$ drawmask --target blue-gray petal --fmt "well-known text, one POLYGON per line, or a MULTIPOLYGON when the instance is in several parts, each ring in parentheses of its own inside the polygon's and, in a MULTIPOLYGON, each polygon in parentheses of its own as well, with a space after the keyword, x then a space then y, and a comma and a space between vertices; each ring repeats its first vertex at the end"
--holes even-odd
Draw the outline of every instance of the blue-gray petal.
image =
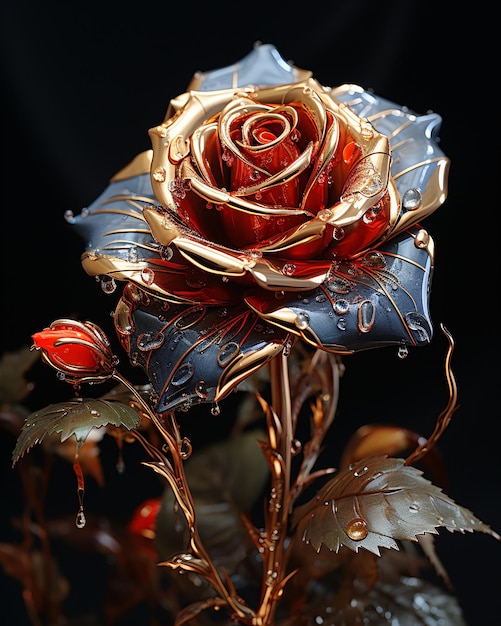
POLYGON ((432 268, 432 258, 427 248, 415 245, 415 237, 419 231, 414 228, 389 241, 379 249, 370 251, 357 261, 334 264, 331 274, 323 284, 311 292, 286 295, 280 300, 270 297, 263 299, 262 292, 246 295, 246 302, 265 319, 295 333, 308 343, 328 351, 347 353, 373 348, 394 345, 401 346, 404 351, 406 346, 420 346, 428 344, 432 340, 433 331, 429 308, 432 268))
POLYGON ((119 335, 132 363, 141 367, 148 376, 157 397, 156 410, 160 413, 170 410, 186 410, 194 404, 216 402, 222 399, 244 379, 291 345, 289 333, 264 321, 243 305, 236 307, 207 307, 202 304, 172 305, 154 298, 139 297, 133 305, 122 300, 114 320, 125 319, 122 330, 119 335))
POLYGON ((343 85, 333 90, 332 95, 339 101, 344 103, 360 117, 368 119, 377 131, 389 138, 392 152, 392 161, 391 172, 401 197, 410 189, 417 189, 423 196, 438 167, 445 166, 448 160, 438 144, 438 135, 443 119, 436 113, 418 114, 406 107, 374 94, 357 85, 343 85))
POLYGON ((111 182, 101 195, 87 208, 82 210, 79 215, 69 218, 68 222, 75 227, 84 240, 85 251, 91 252, 97 256, 110 256, 121 260, 134 262, 143 259, 151 258, 153 253, 158 252, 158 247, 143 216, 142 210, 144 206, 158 204, 151 187, 150 172, 111 182))

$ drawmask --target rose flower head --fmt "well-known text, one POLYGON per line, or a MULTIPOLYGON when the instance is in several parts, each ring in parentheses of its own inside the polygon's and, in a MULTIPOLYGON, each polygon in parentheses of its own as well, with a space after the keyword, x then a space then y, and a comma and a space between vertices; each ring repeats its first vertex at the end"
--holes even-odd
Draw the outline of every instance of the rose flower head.
POLYGON ((334 88, 322 86, 311 73, 286 63, 273 45, 259 45, 235 66, 195 75, 186 92, 171 100, 165 119, 149 131, 152 149, 141 154, 113 178, 104 193, 79 216, 68 216, 88 241, 82 260, 86 273, 100 277, 105 292, 114 292, 117 279, 126 283, 115 313, 116 332, 131 361, 145 370, 158 397, 157 410, 185 409, 197 402, 217 402, 257 369, 298 340, 325 351, 344 354, 393 344, 404 357, 409 347, 429 344, 433 333, 428 307, 434 259, 434 241, 419 223, 446 200, 449 160, 434 141, 442 120, 437 114, 419 115, 350 83, 334 88))
POLYGON ((59 372, 68 382, 75 383, 90 379, 94 382, 105 380, 111 376, 117 361, 111 350, 109 340, 101 329, 91 322, 82 322, 66 319, 58 319, 47 328, 31 336, 34 342, 33 348, 39 350, 44 361, 59 372))

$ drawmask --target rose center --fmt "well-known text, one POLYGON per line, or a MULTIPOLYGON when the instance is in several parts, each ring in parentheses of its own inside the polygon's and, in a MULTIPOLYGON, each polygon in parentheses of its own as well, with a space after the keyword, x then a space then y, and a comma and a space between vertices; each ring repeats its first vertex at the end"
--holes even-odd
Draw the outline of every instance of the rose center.
POLYGON ((254 129, 252 134, 254 139, 260 144, 268 144, 273 142, 284 133, 285 129, 285 125, 275 122, 271 123, 267 123, 258 127, 254 129))

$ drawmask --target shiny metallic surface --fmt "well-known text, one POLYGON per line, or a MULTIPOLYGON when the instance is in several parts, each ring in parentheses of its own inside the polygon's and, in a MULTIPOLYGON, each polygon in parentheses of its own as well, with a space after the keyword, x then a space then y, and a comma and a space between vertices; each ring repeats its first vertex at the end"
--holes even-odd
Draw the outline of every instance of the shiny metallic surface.
POLYGON ((222 399, 241 381, 282 351, 291 341, 287 332, 265 322, 245 306, 229 307, 207 307, 201 304, 187 305, 171 305, 157 299, 142 296, 133 288, 127 289, 114 315, 119 337, 123 346, 129 354, 132 362, 145 370, 157 396, 156 408, 159 413, 168 410, 187 410, 190 406, 203 402, 216 402, 222 399))
POLYGON ((429 343, 434 335, 428 307, 434 262, 434 242, 420 223, 446 200, 449 161, 436 142, 442 118, 432 113, 421 116, 350 83, 334 88, 322 86, 306 71, 287 64, 272 45, 257 47, 240 62, 217 71, 196 74, 185 93, 171 100, 164 121, 149 130, 153 149, 139 155, 111 179, 109 187, 81 215, 69 218, 87 242, 81 261, 87 274, 126 283, 114 316, 117 333, 132 362, 145 369, 158 397, 157 411, 188 408, 193 403, 219 401, 249 375, 299 339, 328 352, 344 354, 390 345, 400 350, 429 343))

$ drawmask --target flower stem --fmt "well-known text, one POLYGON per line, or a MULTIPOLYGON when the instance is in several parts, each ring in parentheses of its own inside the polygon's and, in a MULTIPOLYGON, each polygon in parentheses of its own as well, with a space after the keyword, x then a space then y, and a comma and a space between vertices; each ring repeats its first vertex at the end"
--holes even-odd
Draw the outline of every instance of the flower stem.
POLYGON ((269 506, 264 536, 263 579, 260 605, 256 613, 255 625, 272 626, 284 583, 286 563, 285 544, 287 536, 291 478, 291 467, 293 430, 289 376, 286 356, 282 354, 271 360, 270 371, 273 412, 278 416, 279 426, 269 419, 271 456, 270 465, 272 472, 272 479, 269 506))
POLYGON ((171 486, 177 501, 183 512, 188 526, 190 537, 189 543, 192 553, 206 565, 206 570, 203 574, 230 609, 235 617, 241 619, 242 623, 249 624, 254 624, 254 612, 238 598, 232 585, 227 586, 205 548, 198 531, 195 505, 184 470, 184 464, 180 454, 181 439, 177 422, 175 416, 171 414, 171 427, 169 432, 159 417, 145 402, 134 386, 117 372, 114 372, 113 377, 129 389, 153 422, 164 439, 169 449, 172 459, 172 466, 165 460, 159 462, 159 455, 149 447, 145 447, 152 457, 157 459, 157 463, 152 465, 145 463, 163 476, 171 486))

